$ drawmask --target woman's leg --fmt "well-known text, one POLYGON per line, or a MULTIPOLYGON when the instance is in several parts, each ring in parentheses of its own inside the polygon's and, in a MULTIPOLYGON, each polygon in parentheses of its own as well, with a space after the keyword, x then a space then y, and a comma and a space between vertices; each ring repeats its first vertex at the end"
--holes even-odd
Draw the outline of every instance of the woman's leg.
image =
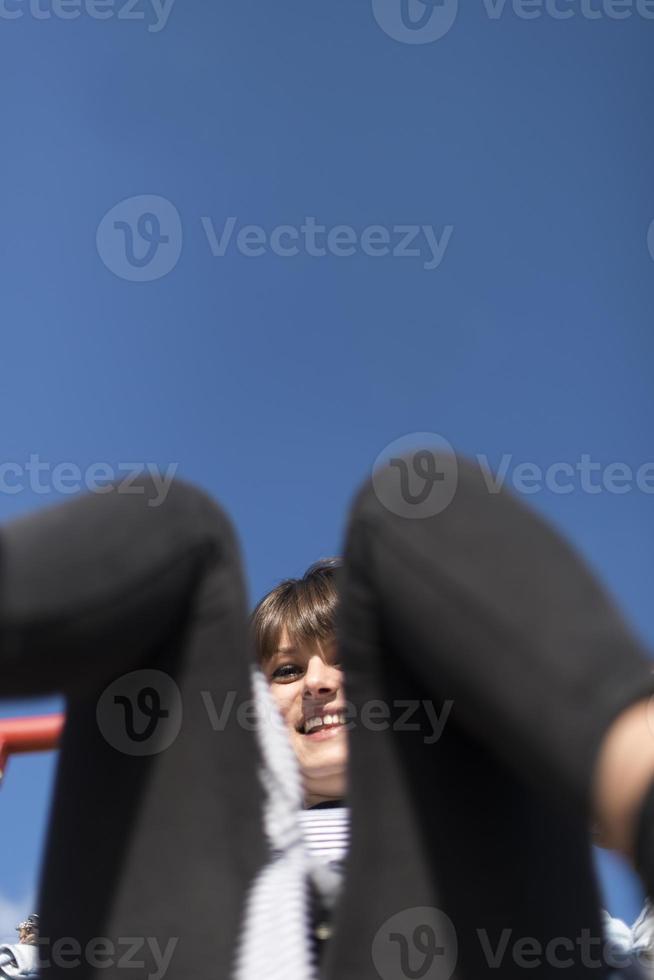
POLYGON ((354 504, 347 537, 341 622, 344 667, 352 710, 350 798, 352 806, 352 841, 345 888, 325 966, 325 977, 394 980, 410 976, 447 978, 457 963, 458 978, 560 977, 563 968, 573 975, 603 976, 598 899, 588 844, 594 768, 602 738, 621 709, 654 691, 654 682, 646 656, 585 566, 559 536, 507 493, 491 493, 477 465, 436 456, 435 469, 443 474, 443 508, 411 520, 408 498, 400 486, 401 463, 389 468, 361 491, 354 504))
POLYGON ((165 975, 192 980, 228 976, 248 885, 264 861, 257 751, 251 721, 246 602, 237 543, 228 519, 206 495, 183 483, 173 484, 163 505, 149 507, 156 494, 145 477, 129 495, 88 496, 7 525, 1 532, 0 667, 6 697, 61 692, 67 696, 67 716, 46 849, 40 903, 45 977, 124 978, 129 970, 157 980, 165 975))

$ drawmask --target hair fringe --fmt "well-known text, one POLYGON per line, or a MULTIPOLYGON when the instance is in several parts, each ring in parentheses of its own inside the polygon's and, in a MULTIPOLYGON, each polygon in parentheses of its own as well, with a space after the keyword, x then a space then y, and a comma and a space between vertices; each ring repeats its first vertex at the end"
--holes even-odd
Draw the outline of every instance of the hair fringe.
POLYGON ((251 626, 256 656, 259 663, 264 663, 275 653, 283 628, 287 631, 291 643, 300 645, 326 639, 334 632, 338 599, 337 584, 338 573, 343 561, 338 557, 327 557, 314 562, 305 572, 301 578, 291 578, 284 580, 260 600, 251 615, 251 626))

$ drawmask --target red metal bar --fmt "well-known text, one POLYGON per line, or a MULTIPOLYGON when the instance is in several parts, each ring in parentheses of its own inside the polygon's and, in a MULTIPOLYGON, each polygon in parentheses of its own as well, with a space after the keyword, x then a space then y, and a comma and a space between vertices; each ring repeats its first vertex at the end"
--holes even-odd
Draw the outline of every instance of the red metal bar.
POLYGON ((46 715, 15 718, 0 720, 0 784, 5 774, 8 758, 12 754, 53 750, 57 748, 63 728, 65 717, 63 713, 46 715))

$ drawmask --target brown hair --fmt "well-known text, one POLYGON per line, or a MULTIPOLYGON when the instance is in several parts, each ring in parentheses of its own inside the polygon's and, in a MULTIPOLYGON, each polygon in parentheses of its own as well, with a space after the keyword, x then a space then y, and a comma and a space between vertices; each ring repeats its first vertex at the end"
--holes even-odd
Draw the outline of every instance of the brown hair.
POLYGON ((260 663, 265 663, 276 651, 283 628, 287 631, 290 641, 299 645, 326 639, 334 633, 337 602, 336 574, 341 565, 340 558, 326 558, 316 562, 309 567, 301 578, 285 579, 259 602, 252 613, 251 621, 256 657, 260 663))

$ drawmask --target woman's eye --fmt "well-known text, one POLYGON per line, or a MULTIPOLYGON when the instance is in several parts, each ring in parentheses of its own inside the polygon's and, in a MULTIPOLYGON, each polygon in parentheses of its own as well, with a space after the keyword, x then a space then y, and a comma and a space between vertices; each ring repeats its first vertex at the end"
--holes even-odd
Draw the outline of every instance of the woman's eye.
POLYGON ((276 680, 293 680, 301 673, 300 669, 295 665, 291 664, 286 664, 275 669, 272 674, 272 678, 276 680))

